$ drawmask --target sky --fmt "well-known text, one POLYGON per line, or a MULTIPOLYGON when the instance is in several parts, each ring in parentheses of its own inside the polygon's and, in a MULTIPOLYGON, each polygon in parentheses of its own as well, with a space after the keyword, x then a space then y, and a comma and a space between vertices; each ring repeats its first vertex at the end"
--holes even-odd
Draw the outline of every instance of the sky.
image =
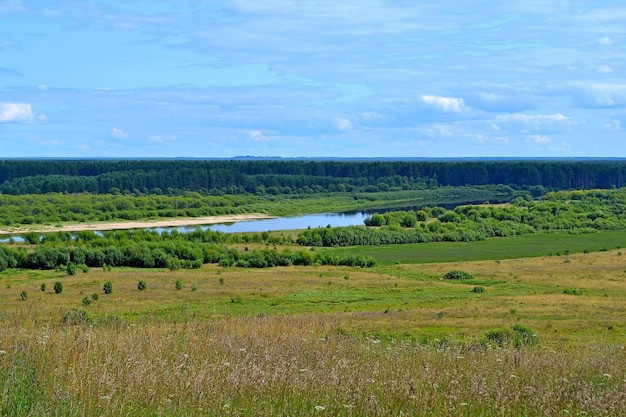
POLYGON ((621 0, 511 0, 504 2, 479 0, 423 2, 412 0, 170 0, 0 0, 0 157, 173 157, 228 158, 236 156, 334 157, 626 157, 626 3, 621 0))

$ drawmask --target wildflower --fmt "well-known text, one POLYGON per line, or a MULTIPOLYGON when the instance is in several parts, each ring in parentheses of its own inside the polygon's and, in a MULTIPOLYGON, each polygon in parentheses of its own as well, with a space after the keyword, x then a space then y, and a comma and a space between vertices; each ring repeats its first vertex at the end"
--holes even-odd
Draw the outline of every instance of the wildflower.
POLYGON ((605 373, 602 375, 607 378, 611 378, 612 377, 611 374, 605 373))
POLYGON ((316 411, 324 411, 326 407, 319 405, 317 405, 314 407, 316 411))
POLYGON ((7 352, 4 350, 0 350, 0 355, 5 355, 7 352))

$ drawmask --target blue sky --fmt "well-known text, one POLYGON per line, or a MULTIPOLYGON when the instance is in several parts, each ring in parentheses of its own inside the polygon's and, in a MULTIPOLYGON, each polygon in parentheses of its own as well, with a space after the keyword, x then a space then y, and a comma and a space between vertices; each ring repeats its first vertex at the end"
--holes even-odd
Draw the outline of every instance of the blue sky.
POLYGON ((232 157, 237 155, 307 157, 626 157, 626 5, 623 1, 511 0, 506 2, 441 0, 437 2, 362 0, 331 1, 249 0, 137 0, 101 1, 79 0, 0 0, 0 157, 232 157))

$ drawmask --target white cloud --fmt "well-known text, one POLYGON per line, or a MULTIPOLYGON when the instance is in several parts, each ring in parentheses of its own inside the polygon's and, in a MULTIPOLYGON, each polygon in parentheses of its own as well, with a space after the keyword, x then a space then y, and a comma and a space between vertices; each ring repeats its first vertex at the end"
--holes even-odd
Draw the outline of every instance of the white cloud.
POLYGON ((622 107, 626 106, 626 84, 593 83, 590 84, 578 86, 579 94, 578 100, 585 106, 600 107, 622 107))
POLYGON ((496 116, 491 125, 491 129, 498 130, 503 129, 516 130, 524 134, 529 134, 533 132, 568 130, 572 121, 560 113, 552 114, 537 114, 511 113, 509 114, 503 114, 496 116))
POLYGON ((177 140, 177 137, 174 135, 153 135, 149 137, 149 140, 154 143, 159 143, 172 142, 177 140))
POLYGON ((348 119, 344 118, 336 118, 335 120, 336 126, 338 130, 344 132, 351 131, 353 128, 352 122, 348 119))
POLYGON ((596 42, 601 45, 609 45, 613 44, 613 40, 610 37, 606 36, 604 37, 603 37, 596 39, 596 42))
POLYGON ((548 136, 542 135, 529 135, 527 138, 527 143, 537 143, 535 144, 542 143, 547 143, 551 142, 551 140, 548 136))
POLYGON ((496 123, 497 122, 511 123, 532 124, 544 122, 558 122, 568 120, 567 118, 560 113, 549 115, 531 115, 520 113, 511 114, 499 115, 495 118, 496 123))
POLYGON ((118 128, 114 128, 112 129, 111 130, 111 136, 117 139, 127 139, 129 136, 129 134, 122 130, 118 128))
POLYGON ((267 138, 262 134, 264 133, 260 130, 253 130, 248 132, 248 134, 251 140, 255 142, 260 142, 267 141, 267 138))
POLYGON ((438 124, 423 128, 422 130, 426 136, 431 139, 443 138, 447 138, 452 137, 454 133, 452 129, 448 126, 438 124))
POLYGON ((596 66, 592 66, 591 69, 597 72, 601 73, 608 74, 613 72, 613 68, 607 65, 594 65, 596 66))
POLYGON ((0 103, 0 123, 21 122, 29 122, 33 120, 34 116, 31 105, 24 103, 0 103))
POLYGON ((445 97, 424 95, 425 96, 420 97, 425 104, 433 106, 442 111, 447 112, 454 112, 458 113, 465 109, 465 104, 463 99, 459 98, 449 98, 445 97))
POLYGON ((621 122, 618 120, 614 120, 610 123, 608 123, 604 125, 604 129, 610 131, 621 131, 621 122))

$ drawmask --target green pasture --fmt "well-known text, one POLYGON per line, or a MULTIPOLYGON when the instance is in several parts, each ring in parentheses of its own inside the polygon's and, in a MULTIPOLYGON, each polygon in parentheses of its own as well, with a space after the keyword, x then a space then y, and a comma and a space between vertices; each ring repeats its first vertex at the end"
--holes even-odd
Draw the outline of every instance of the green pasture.
POLYGON ((325 249, 339 252, 373 257, 381 264, 387 265, 391 264, 471 261, 482 260, 494 260, 559 255, 587 252, 593 252, 626 247, 626 233, 622 231, 605 231, 589 234, 551 233, 534 234, 509 237, 492 238, 475 242, 441 242, 379 246, 371 246, 325 249))

